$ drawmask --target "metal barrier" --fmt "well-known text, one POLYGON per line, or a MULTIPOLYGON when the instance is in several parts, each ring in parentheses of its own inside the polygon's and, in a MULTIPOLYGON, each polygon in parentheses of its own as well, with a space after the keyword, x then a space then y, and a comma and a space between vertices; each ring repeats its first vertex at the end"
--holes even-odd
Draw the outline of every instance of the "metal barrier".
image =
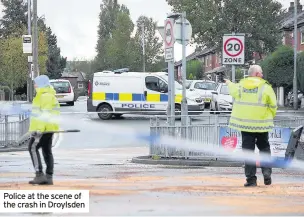
POLYGON ((28 132, 29 126, 30 120, 29 122, 29 117, 23 114, 19 115, 4 115, 4 116, 0 114, 0 148, 4 148, 12 146, 20 145, 21 144, 17 144, 17 141, 28 132))
MULTIPOLYGON (((175 127, 171 127, 168 125, 168 121, 165 116, 155 116, 150 119, 150 133, 153 134, 174 136, 176 138, 182 138, 182 131, 184 131, 185 138, 192 141, 197 142, 202 145, 202 147, 220 147, 220 131, 221 127, 228 127, 230 115, 203 115, 199 116, 187 116, 187 125, 182 127, 179 122, 176 122, 175 127)), ((219 157, 208 153, 200 152, 196 152, 189 150, 167 147, 161 144, 150 143, 150 156, 157 156, 166 158, 170 157, 171 158, 199 159, 201 158, 208 157, 216 158, 219 157)), ((289 128, 293 129, 301 125, 304 125, 304 116, 277 116, 274 121, 275 127, 289 128)))

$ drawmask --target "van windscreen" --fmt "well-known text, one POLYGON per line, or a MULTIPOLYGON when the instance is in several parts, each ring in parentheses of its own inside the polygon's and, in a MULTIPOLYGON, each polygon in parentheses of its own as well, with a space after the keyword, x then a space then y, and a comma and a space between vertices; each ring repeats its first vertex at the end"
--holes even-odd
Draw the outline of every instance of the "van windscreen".
POLYGON ((56 92, 57 93, 70 93, 70 86, 69 82, 51 82, 51 86, 52 85, 56 92))

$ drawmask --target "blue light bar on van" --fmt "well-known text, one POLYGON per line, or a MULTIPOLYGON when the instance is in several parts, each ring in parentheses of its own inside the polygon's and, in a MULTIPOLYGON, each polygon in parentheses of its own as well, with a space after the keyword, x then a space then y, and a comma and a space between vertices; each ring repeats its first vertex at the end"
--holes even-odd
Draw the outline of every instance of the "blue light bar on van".
POLYGON ((129 72, 129 68, 124 68, 120 69, 114 70, 114 73, 120 73, 129 72))

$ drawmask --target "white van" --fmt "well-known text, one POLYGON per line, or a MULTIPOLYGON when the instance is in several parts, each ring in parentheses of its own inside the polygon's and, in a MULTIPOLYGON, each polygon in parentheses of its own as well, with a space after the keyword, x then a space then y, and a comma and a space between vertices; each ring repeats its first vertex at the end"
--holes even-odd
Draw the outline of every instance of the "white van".
POLYGON ((71 84, 69 80, 58 79, 56 80, 50 80, 51 85, 52 85, 56 92, 56 96, 58 100, 59 103, 65 103, 71 106, 74 106, 75 97, 73 89, 71 84))
MULTIPOLYGON (((118 117, 128 112, 151 115, 152 114, 163 114, 167 112, 168 100, 168 76, 166 72, 148 73, 138 72, 118 73, 106 71, 104 72, 100 72, 94 73, 93 81, 89 82, 88 89, 87 112, 100 112, 98 114, 100 119, 105 120, 111 119, 113 115, 118 117), (116 112, 113 114, 110 112, 116 112)), ((188 111, 194 111, 198 113, 202 113, 199 111, 204 111, 205 106, 203 100, 198 93, 187 91, 188 111)), ((175 104, 176 111, 181 111, 182 87, 178 82, 175 82, 175 104)))

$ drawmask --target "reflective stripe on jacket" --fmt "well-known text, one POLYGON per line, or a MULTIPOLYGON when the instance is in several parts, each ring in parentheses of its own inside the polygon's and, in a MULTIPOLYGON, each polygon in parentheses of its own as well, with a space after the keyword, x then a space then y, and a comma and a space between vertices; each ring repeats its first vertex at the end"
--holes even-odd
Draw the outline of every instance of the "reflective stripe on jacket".
POLYGON ((233 108, 230 120, 229 127, 235 129, 239 131, 252 132, 268 132, 272 130, 274 126, 273 120, 276 114, 277 108, 277 103, 276 96, 271 86, 268 82, 261 78, 255 77, 249 77, 242 80, 237 84, 233 83, 228 84, 230 94, 234 99, 233 108))
POLYGON ((59 129, 59 125, 57 121, 55 120, 59 117, 57 117, 60 113, 59 108, 60 110, 60 106, 58 101, 56 97, 55 98, 56 91, 52 88, 54 87, 48 86, 50 87, 42 88, 38 88, 36 89, 37 93, 34 99, 33 98, 32 111, 30 124, 29 131, 31 132, 38 131, 43 132, 54 131, 58 131, 59 129))

